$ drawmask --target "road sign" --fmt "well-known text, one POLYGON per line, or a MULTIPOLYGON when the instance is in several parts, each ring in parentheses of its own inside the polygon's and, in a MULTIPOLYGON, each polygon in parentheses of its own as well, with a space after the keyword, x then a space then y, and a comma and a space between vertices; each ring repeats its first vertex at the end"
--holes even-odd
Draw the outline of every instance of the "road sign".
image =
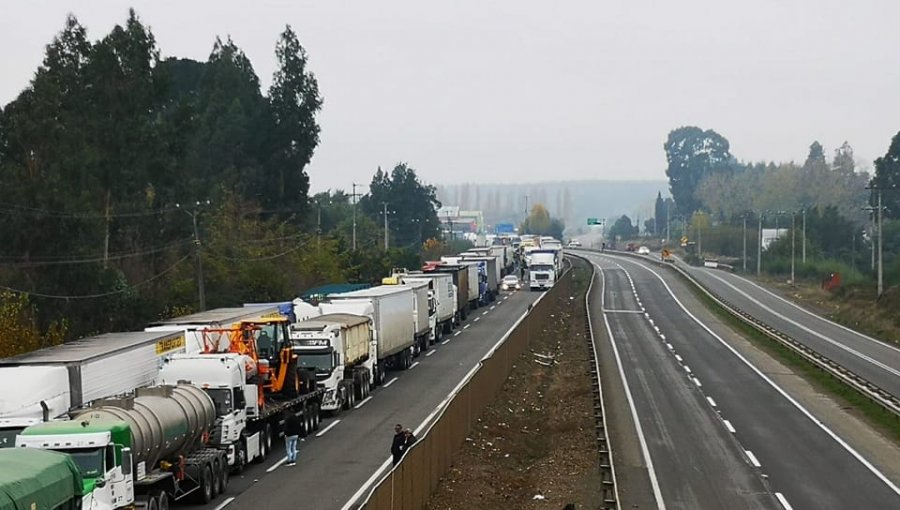
POLYGON ((684 247, 688 245, 689 240, 687 236, 683 236, 680 241, 681 241, 681 246, 684 247))

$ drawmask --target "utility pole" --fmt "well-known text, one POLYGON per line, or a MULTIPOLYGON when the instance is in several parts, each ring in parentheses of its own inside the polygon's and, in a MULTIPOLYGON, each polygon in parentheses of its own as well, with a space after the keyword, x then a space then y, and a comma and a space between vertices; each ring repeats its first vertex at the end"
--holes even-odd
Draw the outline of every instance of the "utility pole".
POLYGON ((388 202, 382 202, 383 207, 384 223, 384 251, 388 251, 389 246, 388 229, 388 213, 387 208, 388 202))
POLYGON ((356 192, 356 186, 362 186, 355 183, 352 183, 352 192, 351 196, 352 204, 352 249, 355 253, 357 246, 357 232, 356 211, 357 199, 358 195, 356 192))
POLYGON ((317 241, 317 251, 320 251, 321 245, 321 203, 317 200, 316 205, 317 203, 317 227, 316 231, 317 241))
POLYGON ((746 237, 747 217, 746 212, 743 216, 743 221, 742 240, 743 248, 742 252, 743 256, 742 255, 743 261, 743 272, 746 273, 747 267, 747 253, 746 249, 747 249, 746 237))
POLYGON ((805 264, 806 262, 806 207, 804 206, 802 213, 802 263, 805 264))
POLYGON ((758 220, 759 222, 758 232, 758 236, 757 255, 757 265, 756 272, 758 278, 761 274, 761 260, 762 238, 762 221, 763 215, 760 211, 758 220))
POLYGON ((879 187, 877 195, 878 234, 878 257, 877 280, 877 295, 879 299, 882 296, 883 292, 883 219, 882 194, 882 189, 879 187))
POLYGON ((701 230, 702 222, 702 216, 698 218, 697 229, 697 235, 698 239, 697 244, 697 249, 698 253, 697 254, 702 263, 704 260, 702 253, 702 228, 701 230))
POLYGON ((791 246, 792 250, 791 255, 791 285, 794 286, 795 284, 795 235, 796 229, 795 212, 792 212, 791 217, 792 217, 791 238, 791 246))
POLYGON ((666 227, 665 244, 668 245, 670 236, 670 209, 669 205, 670 203, 667 199, 665 203, 666 205, 666 227))
POLYGON ((193 210, 189 211, 185 209, 181 209, 180 204, 176 204, 176 208, 178 208, 190 216, 192 220, 193 233, 194 237, 193 241, 195 248, 197 267, 197 281, 198 291, 199 311, 206 311, 205 285, 203 271, 202 255, 201 244, 198 221, 199 209, 201 205, 209 205, 208 199, 205 204, 197 201, 193 210))

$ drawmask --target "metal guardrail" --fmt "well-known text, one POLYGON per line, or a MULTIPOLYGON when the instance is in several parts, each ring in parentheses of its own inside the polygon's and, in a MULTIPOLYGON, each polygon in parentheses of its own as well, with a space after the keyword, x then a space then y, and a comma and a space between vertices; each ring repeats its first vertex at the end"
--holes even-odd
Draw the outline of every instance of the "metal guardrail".
MULTIPOLYGON (((741 309, 702 284, 675 263, 656 261, 661 265, 668 267, 674 270, 705 294, 723 309, 746 324, 792 351, 817 368, 827 373, 882 407, 896 417, 900 418, 900 399, 882 388, 801 342, 741 309)), ((626 252, 605 250, 613 254, 628 256, 647 261, 646 257, 626 252)))
POLYGON ((568 253, 567 255, 581 260, 588 264, 591 269, 590 282, 585 295, 585 337, 592 355, 590 362, 593 398, 593 408, 595 423, 596 438, 599 455, 599 465, 602 488, 602 497, 601 510, 618 510, 619 506, 615 472, 606 421, 606 412, 604 402, 599 370, 599 359, 595 342, 591 318, 589 300, 596 274, 596 268, 590 261, 583 257, 568 253))

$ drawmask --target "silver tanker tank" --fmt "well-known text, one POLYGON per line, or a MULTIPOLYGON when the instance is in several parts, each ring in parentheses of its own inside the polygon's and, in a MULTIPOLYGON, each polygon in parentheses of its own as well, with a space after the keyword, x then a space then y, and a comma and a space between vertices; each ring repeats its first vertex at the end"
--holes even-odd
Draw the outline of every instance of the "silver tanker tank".
POLYGON ((161 460, 183 453, 187 453, 201 447, 206 441, 216 419, 215 405, 211 397, 202 390, 190 385, 141 387, 132 395, 124 398, 106 399, 95 403, 94 407, 72 416, 77 420, 118 420, 126 422, 130 426, 132 437, 132 450, 135 462, 146 462, 148 467, 154 466, 161 460))

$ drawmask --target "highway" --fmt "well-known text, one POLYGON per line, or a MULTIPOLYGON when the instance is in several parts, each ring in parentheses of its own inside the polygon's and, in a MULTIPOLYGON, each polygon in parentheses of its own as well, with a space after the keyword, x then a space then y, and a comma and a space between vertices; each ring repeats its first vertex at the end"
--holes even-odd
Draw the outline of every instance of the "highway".
POLYGON ((603 303, 592 302, 594 332, 604 331, 602 342, 612 339, 636 423, 657 508, 777 508, 794 509, 900 508, 900 489, 826 426, 726 340, 734 333, 705 312, 681 279, 648 260, 644 262, 627 257, 587 254, 602 270, 603 303))
POLYGON ((862 334, 828 320, 803 308, 743 277, 720 270, 694 267, 679 262, 679 266, 707 288, 751 315, 822 354, 895 396, 900 396, 900 348, 862 334))
POLYGON ((543 294, 523 290, 501 296, 496 302, 471 313, 463 326, 417 358, 413 368, 406 371, 389 372, 385 386, 375 390, 369 399, 357 404, 357 408, 323 420, 316 437, 309 437, 300 444, 297 466, 284 466, 284 449, 281 440, 275 442, 274 452, 263 465, 249 466, 242 475, 232 476, 227 493, 202 508, 206 510, 237 509, 259 510, 292 508, 333 509, 352 508, 348 504, 361 488, 389 466, 389 449, 395 423, 417 430, 468 373, 525 312, 530 304, 543 294))

